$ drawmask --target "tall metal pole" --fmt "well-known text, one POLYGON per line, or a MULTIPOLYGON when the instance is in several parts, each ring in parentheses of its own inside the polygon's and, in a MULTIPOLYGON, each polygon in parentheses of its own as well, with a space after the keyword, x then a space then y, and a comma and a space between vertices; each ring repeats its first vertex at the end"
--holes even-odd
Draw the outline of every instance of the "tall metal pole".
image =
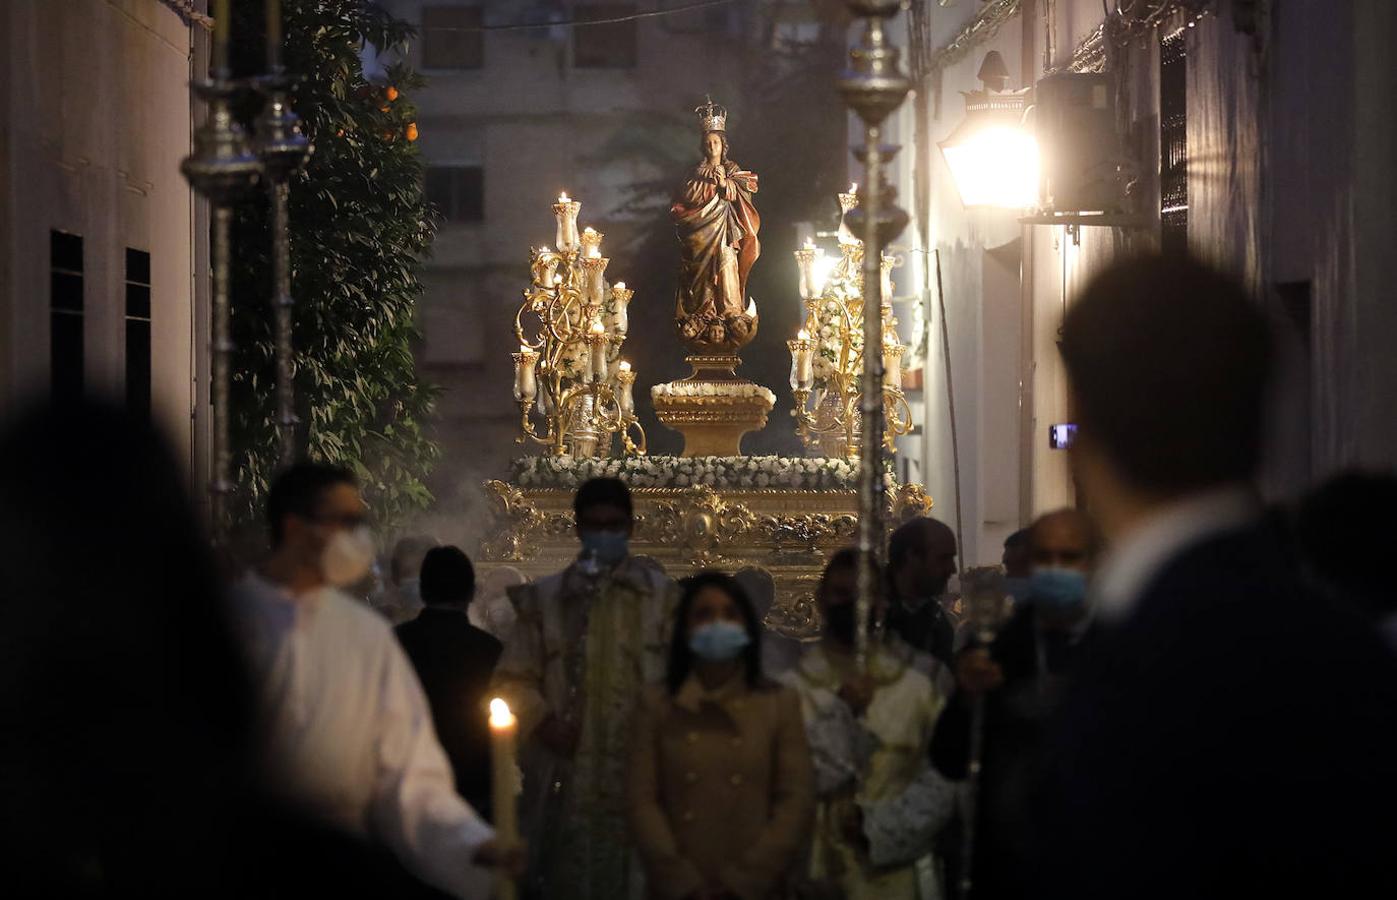
POLYGON ((268 177, 272 218, 273 301, 275 332, 276 389, 276 414, 280 465, 287 466, 295 461, 297 419, 295 414, 292 315, 294 304, 291 287, 289 216, 290 181, 314 150, 301 130, 299 117, 290 109, 289 95, 294 83, 280 63, 279 46, 269 45, 269 74, 258 82, 267 99, 264 111, 258 121, 258 149, 268 177))
POLYGON ((897 149, 880 144, 881 124, 902 102, 911 85, 899 68, 899 51, 888 43, 884 22, 898 12, 902 0, 846 0, 851 12, 866 20, 862 43, 850 52, 851 64, 838 83, 842 96, 866 125, 865 143, 861 153, 866 171, 866 196, 852 217, 855 233, 863 232, 864 362, 861 405, 862 428, 859 479, 860 524, 859 533, 859 593, 856 617, 856 660, 861 670, 867 667, 870 615, 882 590, 879 562, 886 537, 886 494, 883 447, 885 438, 883 380, 881 266, 883 246, 906 227, 908 215, 896 206, 884 182, 883 164, 897 149))
POLYGON ((232 203, 249 190, 261 175, 262 163, 249 149, 245 133, 232 114, 231 101, 237 89, 227 64, 228 5, 222 2, 215 43, 214 64, 210 78, 192 85, 195 93, 209 104, 205 122, 195 131, 193 153, 183 161, 180 169, 195 191, 209 199, 213 207, 211 249, 212 279, 211 324, 213 425, 212 430, 211 514, 210 531, 216 545, 227 543, 227 501, 232 489, 230 473, 229 381, 232 349, 230 280, 232 203))

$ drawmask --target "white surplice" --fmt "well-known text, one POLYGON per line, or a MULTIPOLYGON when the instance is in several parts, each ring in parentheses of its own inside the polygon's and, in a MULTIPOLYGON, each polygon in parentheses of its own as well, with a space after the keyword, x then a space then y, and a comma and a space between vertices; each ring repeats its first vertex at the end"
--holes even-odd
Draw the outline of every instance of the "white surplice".
POLYGON ((326 586, 297 596, 257 575, 249 575, 234 589, 234 601, 245 628, 251 662, 270 730, 269 765, 273 779, 300 807, 321 820, 389 847, 409 871, 453 896, 475 900, 491 896, 493 873, 471 863, 479 846, 494 836, 490 828, 455 791, 451 769, 433 728, 430 709, 417 677, 384 618, 340 591, 326 586))

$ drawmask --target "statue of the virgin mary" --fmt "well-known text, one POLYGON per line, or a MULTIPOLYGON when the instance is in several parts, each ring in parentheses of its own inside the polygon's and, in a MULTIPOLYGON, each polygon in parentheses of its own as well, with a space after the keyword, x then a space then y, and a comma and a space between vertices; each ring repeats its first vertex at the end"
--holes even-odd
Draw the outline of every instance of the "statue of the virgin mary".
POLYGON ((761 221, 752 199, 758 188, 758 177, 728 158, 726 110, 709 100, 696 109, 703 133, 701 149, 704 157, 675 196, 671 212, 682 251, 676 315, 681 338, 698 353, 733 354, 757 333, 756 304, 747 298, 746 287, 750 271, 760 252, 758 233, 761 221))

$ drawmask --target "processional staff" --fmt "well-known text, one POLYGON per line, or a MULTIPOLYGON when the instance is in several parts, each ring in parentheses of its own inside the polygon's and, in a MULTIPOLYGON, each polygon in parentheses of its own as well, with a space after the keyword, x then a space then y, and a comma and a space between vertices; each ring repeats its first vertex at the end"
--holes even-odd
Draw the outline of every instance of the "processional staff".
POLYGON ((284 465, 294 459, 294 395, 292 358, 289 232, 289 179, 302 166, 312 149, 289 106, 288 95, 293 83, 281 62, 282 16, 280 0, 266 0, 268 75, 255 81, 268 97, 265 111, 258 121, 260 135, 255 150, 231 110, 232 99, 245 86, 232 79, 229 51, 231 38, 231 0, 216 0, 210 76, 194 83, 191 90, 209 105, 205 122, 195 131, 193 151, 180 168, 193 189, 212 205, 211 388, 212 417, 210 491, 211 532, 216 543, 224 544, 227 536, 227 500, 231 493, 230 406, 231 357, 234 347, 231 330, 231 232, 233 204, 244 198, 264 174, 269 177, 273 222, 274 308, 276 312, 277 416, 281 461, 284 465))
POLYGON ((886 534, 885 512, 886 498, 884 455, 884 394, 882 247, 906 227, 909 216, 883 195, 891 194, 884 177, 884 163, 898 148, 881 146, 881 123, 901 104, 911 85, 899 68, 899 51, 887 41, 884 21, 897 13, 901 0, 847 0, 852 13, 867 20, 862 44, 850 51, 851 64, 838 83, 846 103, 859 115, 866 127, 865 144, 860 153, 866 171, 867 197, 851 216, 853 229, 864 233, 863 375, 861 404, 862 426, 859 477, 859 593, 856 610, 856 665, 865 672, 868 664, 869 619, 882 588, 879 563, 886 534))

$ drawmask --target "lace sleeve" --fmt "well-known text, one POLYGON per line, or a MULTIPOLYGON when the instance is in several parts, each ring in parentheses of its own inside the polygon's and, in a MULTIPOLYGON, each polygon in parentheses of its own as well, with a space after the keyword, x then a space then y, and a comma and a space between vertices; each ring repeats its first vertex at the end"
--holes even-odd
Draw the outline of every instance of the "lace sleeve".
POLYGON ((876 866, 904 865, 927 854, 934 838, 950 818, 955 808, 957 788, 929 766, 898 795, 879 802, 863 806, 864 833, 869 842, 871 862, 876 866))

